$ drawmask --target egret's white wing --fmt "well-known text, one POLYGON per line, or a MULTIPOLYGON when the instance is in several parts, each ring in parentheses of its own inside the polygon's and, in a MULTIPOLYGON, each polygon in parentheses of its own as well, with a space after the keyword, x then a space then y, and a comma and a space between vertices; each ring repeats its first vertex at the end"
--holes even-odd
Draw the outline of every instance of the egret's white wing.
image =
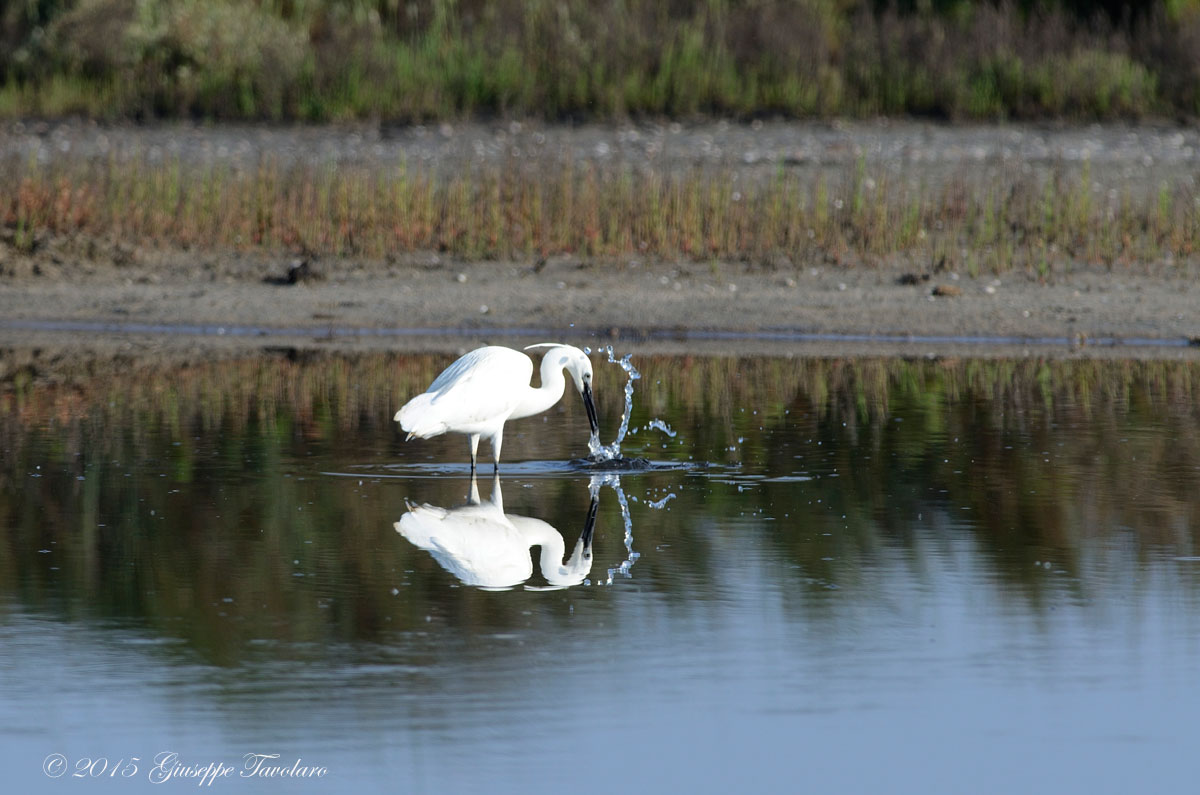
POLYGON ((533 365, 528 356, 507 348, 492 346, 474 350, 459 358, 437 377, 426 392, 410 401, 396 414, 403 427, 418 436, 426 437, 450 431, 469 432, 481 424, 503 422, 524 397, 532 379, 533 365))
POLYGON ((493 384, 497 386, 512 383, 529 386, 534 366, 527 355, 511 349, 499 346, 486 346, 474 350, 464 355, 449 366, 437 377, 426 391, 441 394, 474 384, 493 384))

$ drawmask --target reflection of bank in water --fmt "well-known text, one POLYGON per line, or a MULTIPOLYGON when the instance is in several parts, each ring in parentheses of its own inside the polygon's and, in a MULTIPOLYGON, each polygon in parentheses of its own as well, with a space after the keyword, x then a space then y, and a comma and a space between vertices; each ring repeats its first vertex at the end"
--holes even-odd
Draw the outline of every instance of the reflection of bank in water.
POLYGON ((541 547, 539 565, 543 576, 552 587, 567 587, 582 583, 589 574, 592 563, 592 541, 598 506, 598 493, 594 490, 583 530, 569 558, 564 563, 565 541, 557 529, 542 520, 504 513, 501 483, 497 474, 493 478, 491 498, 487 503, 481 502, 475 476, 471 477, 471 491, 466 505, 450 509, 429 505, 409 505, 409 510, 393 527, 408 540, 430 553, 440 565, 467 585, 498 589, 509 588, 525 582, 534 574, 530 548, 541 547))

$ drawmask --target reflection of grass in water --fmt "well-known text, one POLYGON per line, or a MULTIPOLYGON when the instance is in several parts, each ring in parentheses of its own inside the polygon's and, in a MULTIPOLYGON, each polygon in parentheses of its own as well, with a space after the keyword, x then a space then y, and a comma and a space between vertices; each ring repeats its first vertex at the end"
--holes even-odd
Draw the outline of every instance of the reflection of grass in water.
MULTIPOLYGON (((982 417, 1002 430, 1023 428, 1064 412, 1081 421, 1143 409, 1169 414, 1200 413, 1200 369, 1193 362, 1007 359, 950 359, 927 362, 887 358, 830 359, 636 356, 635 364, 649 375, 636 385, 633 426, 659 416, 683 427, 713 424, 702 420, 717 417, 735 425, 748 406, 759 421, 782 422, 798 399, 816 418, 866 426, 886 420, 899 400, 918 406, 928 413, 973 400, 997 409, 982 417)), ((0 415, 9 431, 55 422, 67 427, 93 422, 117 426, 131 419, 137 426, 163 428, 173 437, 187 435, 189 425, 203 432, 222 426, 242 433, 252 424, 265 428, 276 417, 287 414, 308 438, 331 438, 341 433, 390 427, 394 407, 427 385, 453 357, 433 354, 339 355, 285 353, 181 366, 83 360, 76 365, 43 365, 35 355, 23 360, 13 356, 0 387, 0 415)), ((597 403, 612 417, 622 413, 624 372, 606 365, 597 369, 597 403)), ((575 403, 564 400, 562 405, 573 412, 575 403)))
POLYGON ((283 167, 269 160, 245 171, 222 165, 192 168, 134 158, 126 161, 65 161, 49 168, 10 160, 0 168, 0 221, 18 250, 34 250, 48 235, 76 241, 84 257, 94 241, 146 240, 160 246, 204 250, 294 252, 378 258, 435 250, 470 259, 525 258, 566 254, 605 259, 647 257, 742 261, 762 264, 831 262, 843 265, 870 264, 898 255, 920 270, 943 267, 974 273, 1022 270, 1042 276, 1067 264, 1126 266, 1171 258, 1188 262, 1200 246, 1200 215, 1185 176, 1147 196, 1095 184, 1087 167, 1074 177, 1058 171, 1042 178, 1008 170, 984 179, 966 172, 939 188, 868 170, 862 162, 818 180, 782 169, 766 180, 737 179, 732 172, 694 169, 672 174, 567 162, 530 169, 515 163, 447 173, 401 165, 392 169, 283 167))
MULTIPOLYGON (((68 614, 139 615, 169 635, 183 634, 217 660, 237 660, 246 638, 323 641, 423 628, 430 602, 460 612, 449 620, 489 629, 523 626, 524 595, 502 603, 468 591, 452 601, 437 593, 437 564, 396 544, 385 504, 401 511, 400 495, 379 488, 365 496, 350 479, 300 481, 296 474, 310 454, 351 462, 379 458, 399 438, 390 417, 399 401, 425 386, 452 356, 278 356, 173 367, 115 361, 58 370, 56 384, 34 377, 38 359, 10 368, 0 395, 0 579, 30 605, 66 594, 80 603, 59 606, 68 614), (410 568, 422 592, 390 593, 410 568), (49 574, 35 550, 53 548, 61 571, 49 574), (333 599, 320 589, 348 581, 354 589, 333 599), (188 492, 186 512, 175 504, 174 488, 188 492)), ((743 494, 732 488, 705 488, 699 509, 695 489, 682 488, 668 510, 634 522, 641 551, 655 550, 660 539, 688 552, 676 564, 696 567, 695 581, 709 581, 722 562, 705 557, 711 531, 733 539, 743 518, 761 506, 776 520, 761 537, 821 583, 854 586, 884 550, 897 551, 921 566, 915 516, 970 517, 983 562, 1037 600, 1043 598, 1032 562, 1049 556, 1070 571, 1095 539, 1133 537, 1140 555, 1157 543, 1194 551, 1200 500, 1200 366, 1189 363, 1013 360, 759 359, 644 356, 631 425, 667 417, 679 435, 654 457, 724 461, 730 446, 743 474, 839 473, 800 483, 762 484, 743 494)), ((566 478, 546 480, 521 497, 530 515, 554 520, 570 535, 586 511, 586 489, 566 478)), ((610 420, 621 411, 620 372, 597 371, 599 409, 610 420)), ((663 555, 643 554, 634 576, 652 579, 663 555)), ((614 503, 602 507, 601 534, 619 531, 614 503)), ((582 408, 567 400, 567 421, 582 424, 582 408)), ((626 444, 667 440, 648 432, 628 439, 626 444)), ((529 434, 530 455, 539 456, 537 434, 529 434)))
MULTIPOLYGON (((636 393, 631 428, 664 417, 681 433, 667 445, 666 456, 705 459, 745 438, 740 454, 745 462, 776 473, 790 468, 779 452, 759 443, 759 428, 804 424, 839 429, 831 440, 843 452, 885 433, 900 439, 905 456, 920 459, 950 438, 973 440, 1045 435, 1061 424, 1112 429, 1119 422, 1167 422, 1179 428, 1166 440, 1152 434, 1129 443, 1159 445, 1143 449, 1129 476, 1136 480, 1173 456, 1191 459, 1200 446, 1180 441, 1195 438, 1200 417, 1200 366, 1172 362, 1041 361, 1032 359, 914 362, 892 359, 804 359, 697 357, 636 357, 645 374, 636 393)), ((318 355, 293 361, 283 356, 203 364, 176 369, 117 369, 91 376, 92 365, 82 365, 79 374, 61 374, 59 386, 40 385, 29 374, 33 367, 13 369, 0 394, 0 425, 8 449, 19 455, 29 429, 54 424, 65 452, 114 457, 151 430, 185 446, 197 435, 219 434, 278 446, 293 440, 354 448, 362 434, 381 439, 395 432, 392 414, 411 395, 424 389, 451 357, 432 355, 368 355, 347 357, 318 355), (131 428, 131 441, 112 431, 131 428)), ((597 369, 597 404, 609 422, 622 412, 621 373, 610 367, 597 369)), ((577 402, 566 398, 559 406, 572 419, 583 412, 577 402)), ((632 447, 644 439, 667 440, 651 432, 626 439, 632 447)))

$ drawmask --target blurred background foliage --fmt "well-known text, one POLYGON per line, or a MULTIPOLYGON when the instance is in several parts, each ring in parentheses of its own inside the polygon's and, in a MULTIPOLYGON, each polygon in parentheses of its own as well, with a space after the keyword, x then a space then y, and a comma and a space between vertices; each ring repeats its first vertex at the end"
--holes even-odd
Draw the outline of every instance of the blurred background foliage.
POLYGON ((806 117, 911 114, 957 119, 1134 118, 1149 115, 1193 115, 1200 111, 1200 0, 602 0, 6 0, 0 7, 0 117, 79 115, 108 119, 194 118, 322 121, 369 118, 407 121, 495 115, 567 119, 604 119, 634 116, 806 117))

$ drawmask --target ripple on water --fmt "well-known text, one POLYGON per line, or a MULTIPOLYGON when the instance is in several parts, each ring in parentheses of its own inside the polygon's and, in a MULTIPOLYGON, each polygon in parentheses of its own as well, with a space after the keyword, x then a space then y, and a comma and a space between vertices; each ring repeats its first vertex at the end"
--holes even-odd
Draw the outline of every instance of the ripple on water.
MULTIPOLYGON (((500 476, 529 478, 603 474, 608 473, 630 474, 673 471, 703 471, 712 466, 707 462, 654 460, 643 458, 622 458, 603 461, 594 461, 590 459, 546 460, 534 460, 505 464, 500 467, 500 476)), ((380 480, 393 479, 402 480, 417 479, 470 478, 470 465, 463 463, 431 462, 427 463, 367 463, 348 466, 345 471, 329 470, 320 472, 322 476, 380 480)))

